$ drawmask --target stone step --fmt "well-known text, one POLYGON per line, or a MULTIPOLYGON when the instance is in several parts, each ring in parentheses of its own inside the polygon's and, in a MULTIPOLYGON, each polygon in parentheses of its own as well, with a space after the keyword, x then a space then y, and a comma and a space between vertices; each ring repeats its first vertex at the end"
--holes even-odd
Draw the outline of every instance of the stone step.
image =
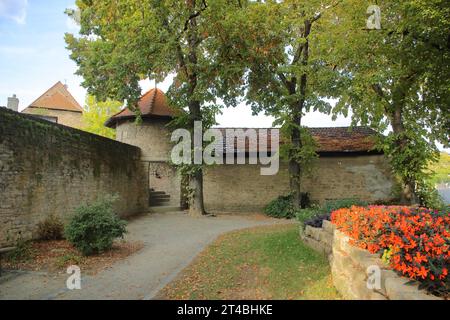
POLYGON ((153 195, 151 193, 149 197, 152 198, 170 198, 170 195, 168 194, 159 194, 153 195))
POLYGON ((151 191, 150 194, 152 196, 165 196, 165 195, 169 196, 168 194, 163 191, 151 191))

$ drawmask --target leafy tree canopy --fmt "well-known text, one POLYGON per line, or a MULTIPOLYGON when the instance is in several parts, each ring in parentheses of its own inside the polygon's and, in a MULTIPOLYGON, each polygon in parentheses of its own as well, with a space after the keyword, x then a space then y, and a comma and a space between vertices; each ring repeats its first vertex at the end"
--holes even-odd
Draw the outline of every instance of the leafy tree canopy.
POLYGON ((122 105, 122 103, 117 101, 108 100, 104 102, 98 102, 94 96, 88 95, 86 98, 86 102, 83 114, 82 123, 83 121, 82 129, 89 132, 106 137, 113 139, 115 139, 116 134, 114 129, 109 128, 104 125, 107 119, 116 113, 119 112, 122 105))

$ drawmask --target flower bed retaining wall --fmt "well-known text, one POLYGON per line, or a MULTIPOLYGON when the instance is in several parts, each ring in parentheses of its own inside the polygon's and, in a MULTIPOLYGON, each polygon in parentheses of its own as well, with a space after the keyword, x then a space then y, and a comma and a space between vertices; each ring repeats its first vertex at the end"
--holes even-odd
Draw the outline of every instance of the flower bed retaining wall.
POLYGON ((423 290, 419 290, 417 282, 409 284, 409 279, 398 275, 387 266, 378 256, 367 251, 350 245, 348 236, 337 230, 335 230, 335 226, 329 221, 323 221, 322 228, 314 228, 310 226, 300 227, 300 236, 303 242, 315 250, 328 255, 332 272, 332 276, 334 285, 339 292, 345 299, 360 300, 441 300, 441 298, 428 294, 423 290), (380 271, 380 285, 379 289, 368 289, 367 284, 368 276, 366 269, 371 266, 378 266, 380 271))

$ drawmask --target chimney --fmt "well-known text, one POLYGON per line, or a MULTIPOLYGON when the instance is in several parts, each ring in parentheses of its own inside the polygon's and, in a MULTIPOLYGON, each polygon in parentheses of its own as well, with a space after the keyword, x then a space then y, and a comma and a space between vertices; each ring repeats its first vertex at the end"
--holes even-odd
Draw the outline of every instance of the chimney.
POLYGON ((7 104, 7 108, 14 111, 18 112, 19 103, 19 99, 17 98, 15 94, 14 93, 12 97, 8 97, 7 104))

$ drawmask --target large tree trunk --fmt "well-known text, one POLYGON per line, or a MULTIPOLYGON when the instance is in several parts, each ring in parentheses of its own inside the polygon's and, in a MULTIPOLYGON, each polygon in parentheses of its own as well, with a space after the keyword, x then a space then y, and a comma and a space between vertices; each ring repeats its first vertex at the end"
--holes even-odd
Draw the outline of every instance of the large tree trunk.
MULTIPOLYGON (((290 183, 290 188, 292 199, 293 204, 296 209, 301 208, 302 205, 301 200, 301 166, 299 162, 291 155, 289 163, 290 183)), ((294 128, 292 133, 291 140, 292 146, 295 151, 300 150, 301 146, 301 134, 299 128, 294 128)), ((295 124, 301 126, 301 115, 297 114, 294 119, 295 124)))
MULTIPOLYGON (((187 73, 189 85, 189 97, 192 99, 189 101, 190 123, 190 127, 192 134, 194 131, 194 125, 195 121, 202 121, 202 116, 200 102, 194 98, 196 88, 198 79, 197 76, 197 67, 198 63, 197 50, 200 42, 195 13, 195 1, 191 0, 187 0, 186 3, 188 7, 192 10, 192 14, 187 22, 188 32, 187 40, 189 45, 189 51, 187 55, 189 66, 184 65, 185 68, 189 70, 187 73)), ((201 216, 205 214, 203 198, 203 173, 202 166, 199 166, 195 172, 189 175, 189 215, 194 216, 201 216)), ((192 149, 194 152, 194 139, 192 139, 192 149)), ((192 158, 194 155, 193 151, 192 158)))
POLYGON ((206 214, 204 209, 203 192, 203 172, 200 168, 196 173, 190 176, 189 185, 191 192, 191 196, 189 200, 189 215, 195 217, 201 216, 206 214))
MULTIPOLYGON (((400 101, 395 101, 400 104, 394 105, 394 110, 391 116, 392 124, 393 131, 397 138, 395 142, 396 143, 396 147, 400 150, 399 153, 403 153, 402 151, 406 146, 408 142, 405 136, 405 129, 403 124, 401 98, 400 101)), ((400 202, 405 204, 409 204, 413 205, 418 203, 416 192, 415 182, 413 179, 403 178, 402 184, 403 183, 400 202)), ((406 158, 405 161, 409 161, 406 158)))
MULTIPOLYGON (((293 117, 294 126, 291 138, 291 142, 295 152, 297 152, 302 149, 301 130, 301 120, 306 100, 307 78, 307 74, 303 73, 300 78, 299 89, 300 98, 298 102, 293 105, 291 109, 293 117)), ((290 188, 293 199, 293 204, 296 209, 300 208, 305 204, 302 204, 301 187, 301 165, 298 160, 291 157, 289 164, 290 180, 290 188)), ((307 66, 309 61, 309 42, 308 37, 311 31, 311 22, 306 19, 304 33, 305 42, 301 48, 299 58, 303 66, 307 66)), ((290 88, 290 94, 295 94, 297 89, 295 88, 297 81, 294 80, 291 84, 294 86, 290 88)))
MULTIPOLYGON (((204 209, 203 188, 203 171, 202 166, 199 166, 195 172, 189 176, 189 191, 190 195, 189 200, 189 215, 194 216, 201 216, 206 214, 204 209)), ((197 101, 192 101, 189 106, 190 113, 191 117, 191 126, 192 134, 194 131, 194 121, 201 121, 202 119, 200 107, 200 103, 197 101)), ((194 152, 194 139, 192 139, 192 149, 194 152)))

